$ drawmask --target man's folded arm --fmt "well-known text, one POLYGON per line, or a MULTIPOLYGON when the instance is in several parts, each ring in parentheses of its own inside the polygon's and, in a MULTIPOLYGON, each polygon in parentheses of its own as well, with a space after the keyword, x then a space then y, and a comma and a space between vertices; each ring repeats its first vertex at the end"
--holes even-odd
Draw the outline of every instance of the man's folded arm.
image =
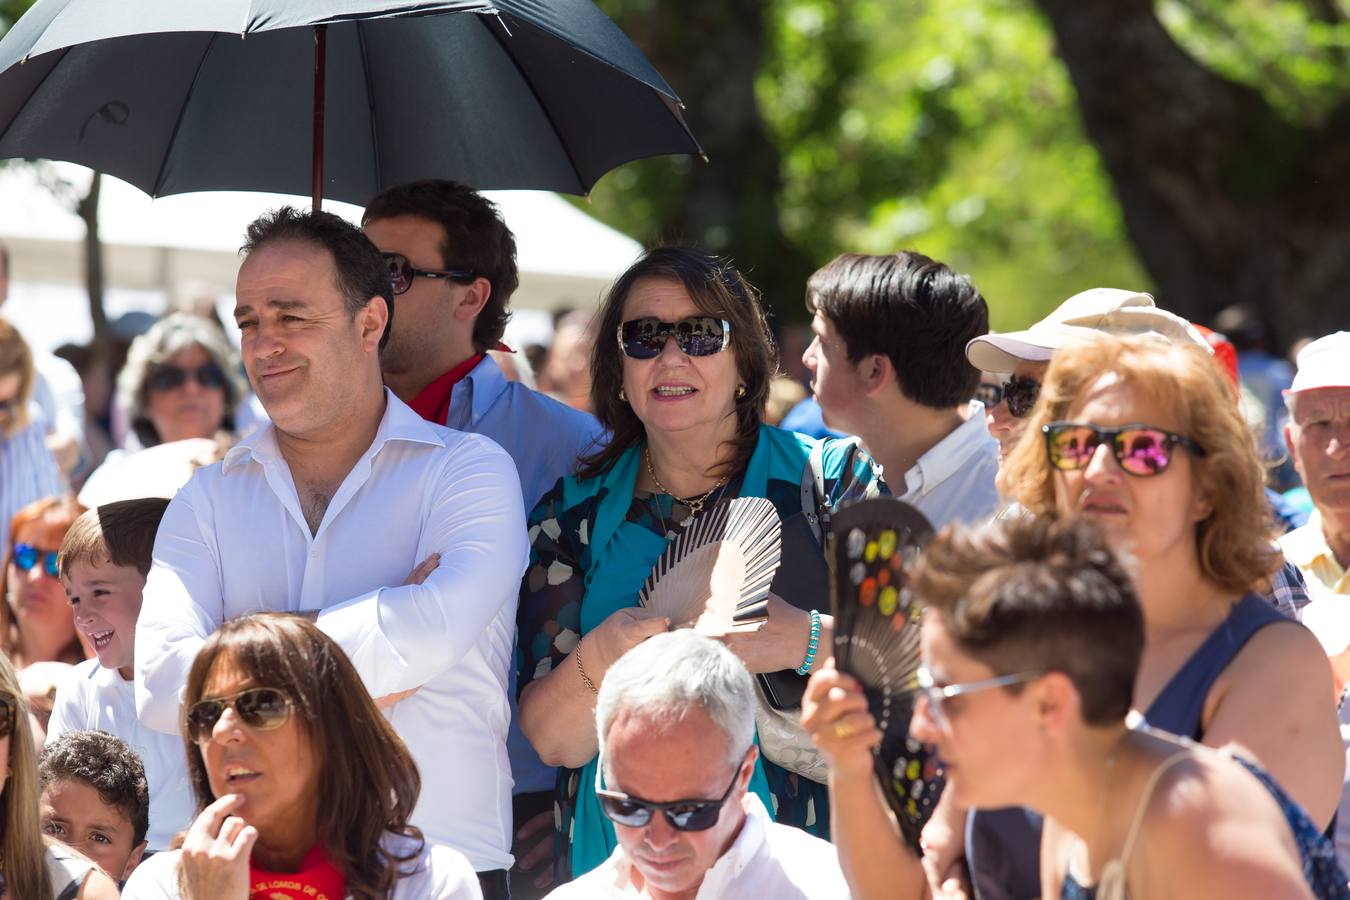
POLYGON ((345 650, 373 697, 380 697, 416 688, 460 661, 504 606, 510 606, 507 618, 513 622, 520 581, 528 559, 528 545, 518 476, 510 456, 486 438, 472 436, 454 450, 454 458, 433 495, 415 561, 439 552, 439 566, 420 584, 381 588, 323 610, 316 623, 345 650))

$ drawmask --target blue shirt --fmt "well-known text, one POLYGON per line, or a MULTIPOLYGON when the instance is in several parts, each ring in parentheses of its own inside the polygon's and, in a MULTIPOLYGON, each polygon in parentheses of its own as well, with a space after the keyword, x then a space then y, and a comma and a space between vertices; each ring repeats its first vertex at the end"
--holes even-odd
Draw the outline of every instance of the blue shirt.
POLYGON ((5 437, 0 432, 0 548, 6 556, 9 550, 10 525, 14 516, 20 509, 37 500, 62 493, 60 473, 46 443, 46 425, 39 413, 30 417, 30 423, 11 437, 5 437))
MULTIPOLYGON (((593 451, 606 432, 592 415, 572 408, 521 383, 508 381, 495 361, 488 355, 453 388, 445 425, 458 430, 484 435, 499 444, 514 460, 518 473, 527 517, 538 501, 562 476, 575 471, 579 455, 593 451)), ((516 794, 554 790, 557 770, 544 765, 518 726, 516 714, 516 666, 511 667, 509 694, 512 716, 507 745, 516 794)))

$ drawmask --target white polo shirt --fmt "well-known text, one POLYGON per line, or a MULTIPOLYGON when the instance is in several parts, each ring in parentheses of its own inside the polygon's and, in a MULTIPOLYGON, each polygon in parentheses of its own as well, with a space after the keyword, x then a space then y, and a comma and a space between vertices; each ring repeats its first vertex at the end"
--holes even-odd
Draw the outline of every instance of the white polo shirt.
POLYGON ((426 422, 386 389, 387 407, 373 442, 338 488, 315 535, 310 534, 291 475, 270 423, 231 449, 221 463, 199 470, 171 502, 160 527, 136 633, 136 699, 142 722, 163 732, 177 731, 182 691, 193 659, 205 639, 221 621, 254 612, 322 610, 316 622, 344 649, 373 697, 420 687, 387 714, 419 765, 423 790, 413 819, 429 840, 461 851, 478 871, 510 867, 511 779, 505 745, 509 716, 507 693, 518 588, 529 555, 519 483, 512 459, 491 440, 426 422), (441 554, 439 566, 422 585, 402 585, 414 566, 435 551, 441 554))
POLYGON ((1001 504, 995 482, 998 471, 998 442, 989 432, 982 403, 972 401, 967 419, 935 446, 921 456, 900 479, 890 472, 883 472, 884 480, 895 496, 913 505, 926 516, 936 531, 950 523, 981 524, 997 512, 1001 504))

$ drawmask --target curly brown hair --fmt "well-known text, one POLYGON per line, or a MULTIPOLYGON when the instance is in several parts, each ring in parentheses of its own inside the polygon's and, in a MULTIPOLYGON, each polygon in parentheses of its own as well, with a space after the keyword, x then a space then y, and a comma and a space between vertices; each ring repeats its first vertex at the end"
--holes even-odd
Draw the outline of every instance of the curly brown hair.
POLYGON ((1042 434, 1042 426, 1065 418, 1080 393, 1111 372, 1166 410, 1178 431, 1198 443, 1205 455, 1193 459, 1192 469, 1194 484, 1212 509, 1195 527, 1200 570, 1211 582, 1231 592, 1251 591, 1280 566, 1280 554, 1273 544, 1273 520, 1264 492, 1264 474, 1254 439, 1233 399, 1231 389, 1208 353, 1198 346, 1172 344, 1145 337, 1101 336, 1057 351, 1047 371, 1037 403, 1016 446, 998 475, 999 489, 1036 515, 1057 516, 1053 475, 1042 434))

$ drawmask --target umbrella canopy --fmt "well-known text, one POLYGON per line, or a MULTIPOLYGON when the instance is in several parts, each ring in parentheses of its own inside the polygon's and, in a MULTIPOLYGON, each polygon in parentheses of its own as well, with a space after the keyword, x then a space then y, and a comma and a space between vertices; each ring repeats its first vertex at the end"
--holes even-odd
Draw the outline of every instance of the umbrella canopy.
POLYGON ((604 173, 626 161, 655 155, 701 152, 682 119, 677 96, 621 31, 588 0, 524 0, 413 2, 406 0, 122 0, 39 0, 0 42, 0 157, 36 157, 76 162, 114 175, 155 196, 203 190, 251 190, 304 195, 311 192, 316 111, 322 121, 322 196, 362 204, 387 187, 423 177, 449 178, 480 188, 533 188, 585 194, 604 173), (325 49, 316 107, 316 31, 325 49))

